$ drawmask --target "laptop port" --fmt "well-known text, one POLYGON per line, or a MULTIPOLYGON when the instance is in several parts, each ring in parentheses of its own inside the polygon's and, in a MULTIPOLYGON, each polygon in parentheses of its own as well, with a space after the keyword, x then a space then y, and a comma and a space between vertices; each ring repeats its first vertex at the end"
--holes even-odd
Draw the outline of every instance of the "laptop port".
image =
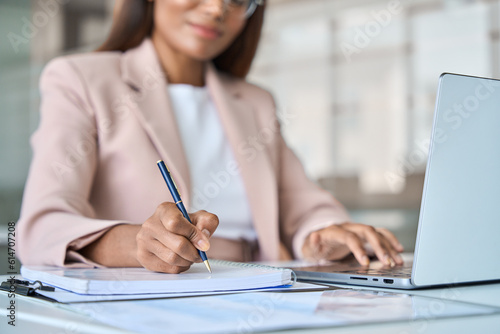
POLYGON ((393 284, 394 282, 394 280, 392 279, 383 279, 383 282, 387 284, 393 284))
POLYGON ((350 279, 357 280, 368 280, 368 278, 360 277, 350 277, 350 279))

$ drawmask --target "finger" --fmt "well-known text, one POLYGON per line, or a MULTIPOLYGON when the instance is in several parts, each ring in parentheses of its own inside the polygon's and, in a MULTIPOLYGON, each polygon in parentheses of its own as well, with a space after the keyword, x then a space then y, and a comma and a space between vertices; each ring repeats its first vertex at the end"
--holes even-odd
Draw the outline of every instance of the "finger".
POLYGON ((355 233, 348 231, 346 231, 345 238, 345 243, 353 254, 357 260, 361 265, 368 266, 370 262, 368 257, 366 251, 363 246, 363 242, 355 233))
POLYGON ((399 252, 403 252, 404 250, 404 248, 398 240, 394 235, 393 233, 388 230, 384 228, 377 228, 376 230, 380 233, 384 235, 384 236, 390 243, 395 250, 399 252))
POLYGON ((397 251, 390 242, 384 235, 379 232, 377 232, 379 235, 380 239, 383 244, 385 248, 389 253, 390 258, 391 262, 391 266, 393 266, 393 262, 394 263, 398 265, 402 265, 403 264, 403 260, 397 251))
POLYGON ((200 230, 209 238, 213 235, 219 224, 219 220, 217 216, 213 214, 203 210, 193 213, 189 215, 194 225, 200 230))
MULTIPOLYGON (((196 262, 200 262, 201 260, 197 250, 191 242, 186 237, 182 236, 166 231, 167 232, 155 236, 157 241, 166 249, 174 252, 181 257, 191 263, 196 262)), ((159 255, 156 251, 155 254, 159 255)))
POLYGON ((165 246, 157 240, 151 240, 148 247, 149 251, 163 261, 172 266, 179 266, 184 267, 192 265, 192 261, 188 261, 178 254, 165 246))
POLYGON ((385 265, 391 266, 391 258, 388 251, 385 246, 385 243, 381 241, 381 236, 372 226, 366 225, 362 225, 361 232, 366 240, 372 247, 378 259, 385 265))
POLYGON ((393 266, 395 263, 400 264, 404 264, 402 259, 394 248, 392 243, 386 238, 384 233, 392 237, 392 239, 396 241, 396 244, 400 244, 399 243, 392 233, 387 230, 382 228, 378 229, 368 225, 363 224, 351 223, 346 223, 341 226, 358 234, 361 234, 366 241, 373 250, 375 254, 384 265, 393 266), (383 233, 378 233, 381 229, 383 233))
POLYGON ((179 212, 180 216, 175 214, 171 214, 167 216, 161 216, 161 222, 168 232, 178 235, 183 236, 192 242, 193 245, 198 249, 202 251, 207 251, 210 247, 208 237, 186 219, 179 212))
POLYGON ((176 266, 165 262, 153 253, 149 253, 141 258, 145 261, 140 263, 147 269, 153 271, 166 273, 173 274, 178 274, 187 270, 191 267, 189 266, 176 266))
MULTIPOLYGON (((150 246, 152 245, 151 241, 156 240, 168 249, 175 252, 185 259, 191 262, 199 262, 200 258, 197 250, 191 242, 186 237, 172 233, 165 228, 161 221, 157 221, 153 219, 148 219, 143 225, 136 238, 138 247, 142 247, 149 250, 155 250, 150 246)), ((155 249, 160 248, 155 244, 155 249)))

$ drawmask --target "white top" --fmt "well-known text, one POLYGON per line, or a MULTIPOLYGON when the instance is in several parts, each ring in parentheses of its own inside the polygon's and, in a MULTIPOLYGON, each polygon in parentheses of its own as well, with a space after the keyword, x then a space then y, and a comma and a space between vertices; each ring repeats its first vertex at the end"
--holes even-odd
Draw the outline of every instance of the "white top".
POLYGON ((219 225, 214 235, 218 237, 237 240, 241 238, 251 241, 257 240, 257 236, 253 226, 253 221, 245 189, 231 148, 225 134, 215 106, 206 87, 198 87, 185 84, 168 84, 168 90, 182 140, 189 167, 192 191, 189 211, 194 212, 202 209, 215 214, 219 217, 219 225))

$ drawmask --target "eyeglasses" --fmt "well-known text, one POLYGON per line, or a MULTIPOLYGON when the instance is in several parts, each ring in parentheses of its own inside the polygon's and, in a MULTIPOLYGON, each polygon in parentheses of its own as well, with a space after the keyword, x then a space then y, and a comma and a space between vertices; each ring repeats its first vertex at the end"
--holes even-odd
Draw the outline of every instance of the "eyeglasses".
MULTIPOLYGON (((253 15, 258 6, 262 6, 265 0, 222 0, 222 2, 224 9, 231 13, 239 16, 245 19, 247 19, 253 15)), ((207 0, 191 0, 191 1, 201 3, 207 0)))

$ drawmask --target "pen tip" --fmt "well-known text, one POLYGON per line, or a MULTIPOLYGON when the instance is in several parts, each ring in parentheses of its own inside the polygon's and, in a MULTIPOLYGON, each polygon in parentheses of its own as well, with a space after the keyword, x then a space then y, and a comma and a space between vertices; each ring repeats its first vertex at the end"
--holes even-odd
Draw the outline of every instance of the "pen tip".
POLYGON ((162 160, 158 160, 157 163, 158 164, 162 162, 162 160))
POLYGON ((212 271, 209 263, 208 260, 205 260, 204 263, 206 266, 209 272, 212 273, 212 271))

